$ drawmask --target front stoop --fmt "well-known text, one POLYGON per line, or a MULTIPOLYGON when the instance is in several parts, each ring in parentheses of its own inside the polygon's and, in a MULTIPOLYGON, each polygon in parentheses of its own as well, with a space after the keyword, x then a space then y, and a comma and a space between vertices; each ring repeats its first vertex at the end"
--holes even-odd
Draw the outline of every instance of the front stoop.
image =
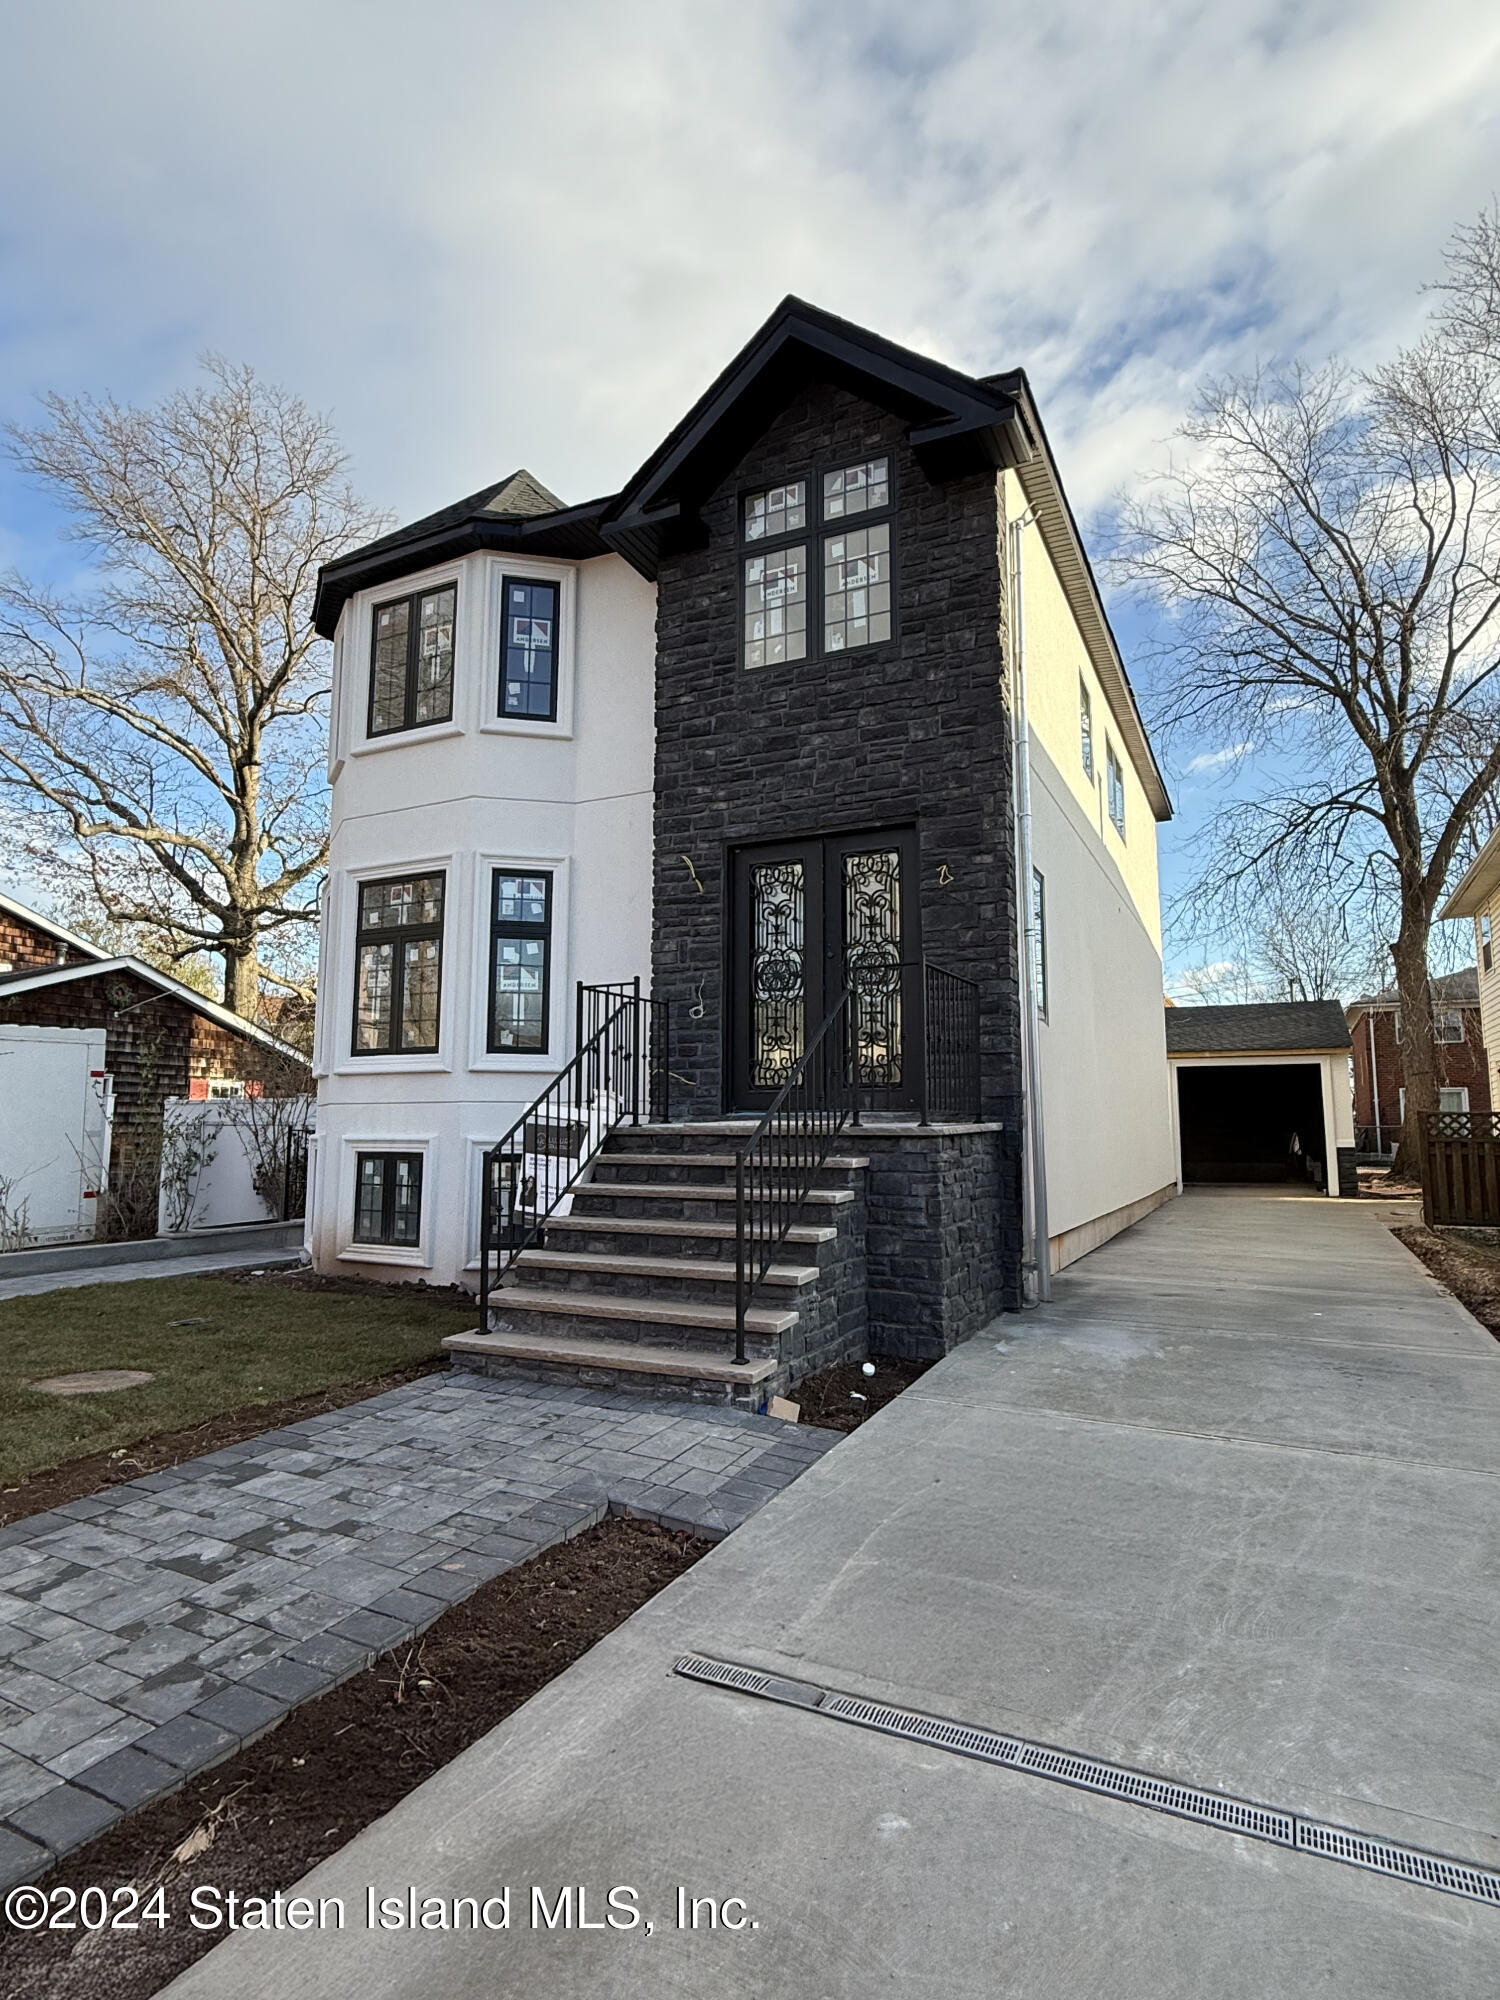
POLYGON ((747 1313, 747 1363, 735 1364, 734 1140, 752 1127, 717 1122, 623 1128, 607 1139, 588 1180, 574 1191, 570 1213, 548 1224, 542 1244, 524 1251, 502 1287, 491 1295, 489 1326, 442 1342, 454 1365, 491 1375, 592 1385, 763 1409, 769 1396, 786 1393, 803 1375, 866 1352, 865 1157, 846 1151, 828 1159, 747 1313))

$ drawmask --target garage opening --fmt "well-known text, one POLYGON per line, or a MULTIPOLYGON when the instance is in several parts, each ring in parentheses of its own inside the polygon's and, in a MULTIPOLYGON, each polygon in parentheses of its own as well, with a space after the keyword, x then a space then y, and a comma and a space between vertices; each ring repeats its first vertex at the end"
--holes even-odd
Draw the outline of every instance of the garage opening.
POLYGON ((1291 1181, 1326 1186, 1326 1165, 1329 1155, 1325 1137, 1320 1064, 1312 1063, 1228 1065, 1187 1063, 1177 1065, 1182 1164, 1184 1183, 1261 1183, 1291 1181))

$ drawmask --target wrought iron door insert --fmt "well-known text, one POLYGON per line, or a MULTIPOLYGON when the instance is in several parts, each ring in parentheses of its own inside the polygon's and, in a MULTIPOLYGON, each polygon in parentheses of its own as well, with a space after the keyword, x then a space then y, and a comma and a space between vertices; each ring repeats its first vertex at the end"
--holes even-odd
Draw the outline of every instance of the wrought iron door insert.
POLYGON ((728 1071, 734 1108, 762 1109, 789 1078, 811 1034, 843 991, 850 993, 854 1077, 871 1109, 910 1109, 917 1101, 907 1048, 908 1026, 919 1017, 913 980, 921 959, 916 914, 915 833, 903 830, 861 835, 845 834, 738 851, 732 873, 734 902, 728 1071))

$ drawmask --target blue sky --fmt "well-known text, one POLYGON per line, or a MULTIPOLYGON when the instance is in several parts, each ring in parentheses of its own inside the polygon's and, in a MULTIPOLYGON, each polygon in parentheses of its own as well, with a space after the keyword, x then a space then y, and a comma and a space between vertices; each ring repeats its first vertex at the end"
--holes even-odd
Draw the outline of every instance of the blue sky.
MULTIPOLYGON (((12 10, 7 21, 8 113, 0 128, 0 418, 25 420, 45 389, 149 399, 189 379, 204 347, 248 360, 334 414, 367 497, 408 519, 523 463, 570 500, 611 489, 633 468, 782 294, 791 290, 964 367, 1027 367, 1084 521, 1155 462, 1198 378, 1280 355, 1378 357, 1414 332, 1449 229, 1475 213, 1500 184, 1500 13, 1478 0, 1116 5, 969 0, 732 6, 717 0, 427 0, 236 0, 70 0, 66 6, 12 10)), ((57 575, 69 559, 39 498, 0 472, 0 562, 57 575)), ((1183 841, 1217 797, 1209 745, 1186 745, 1169 774, 1182 814, 1162 843, 1168 885, 1181 881, 1183 841)), ((1128 656, 1143 636, 1133 616, 1117 615, 1128 656)))

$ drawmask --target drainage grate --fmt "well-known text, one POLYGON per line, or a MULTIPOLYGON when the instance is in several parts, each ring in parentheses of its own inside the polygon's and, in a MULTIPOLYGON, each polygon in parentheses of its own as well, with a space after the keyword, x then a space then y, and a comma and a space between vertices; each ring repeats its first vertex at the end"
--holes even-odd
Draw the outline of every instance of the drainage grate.
POLYGON ((679 1675, 767 1699, 810 1709, 844 1722, 1144 1806, 1148 1808, 1500 1907, 1500 1874, 1468 1862, 1307 1819, 1287 1811, 1145 1773, 1044 1744, 981 1729, 697 1655, 683 1655, 673 1665, 679 1675))

